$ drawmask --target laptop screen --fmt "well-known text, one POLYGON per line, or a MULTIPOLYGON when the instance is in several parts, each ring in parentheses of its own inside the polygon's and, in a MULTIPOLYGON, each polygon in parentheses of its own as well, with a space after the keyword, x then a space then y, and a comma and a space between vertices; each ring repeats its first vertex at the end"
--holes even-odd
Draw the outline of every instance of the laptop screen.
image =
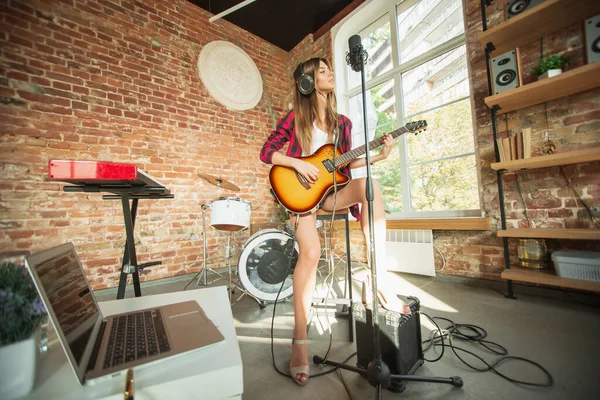
POLYGON ((54 315, 54 325, 57 330, 61 331, 79 368, 85 350, 89 343, 94 326, 100 314, 89 287, 79 260, 71 243, 63 245, 29 256, 27 260, 29 267, 38 276, 38 289, 46 294, 42 298, 49 312, 54 315))

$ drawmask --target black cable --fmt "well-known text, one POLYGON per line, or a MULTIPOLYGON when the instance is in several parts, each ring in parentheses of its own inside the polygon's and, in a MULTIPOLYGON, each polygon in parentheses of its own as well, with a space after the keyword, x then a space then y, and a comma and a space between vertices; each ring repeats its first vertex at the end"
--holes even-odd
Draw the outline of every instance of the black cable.
MULTIPOLYGON (((335 219, 335 215, 337 208, 337 183, 336 174, 337 170, 336 163, 336 159, 339 137, 339 116, 332 108, 331 110, 334 114, 335 124, 333 146, 334 144, 332 164, 333 162, 333 172, 332 176, 333 186, 333 205, 331 214, 329 243, 325 243, 325 246, 329 246, 330 252, 330 260, 328 260, 330 266, 333 266, 333 271, 331 271, 332 286, 335 278, 335 266, 333 262, 333 244, 332 240, 333 234, 333 226, 335 219)), ((328 360, 332 345, 333 335, 331 327, 329 325, 329 344, 324 356, 322 358, 323 362, 328 360)), ((329 102, 327 102, 329 108, 331 106, 329 102)), ((323 228, 327 230, 327 227, 323 228)), ((327 303, 327 297, 326 299, 326 305, 327 303)))
POLYGON ((528 214, 528 210, 524 199, 519 180, 519 172, 515 172, 515 182, 516 188, 521 200, 523 207, 524 216, 528 225, 529 228, 532 228, 531 223, 528 214))
MULTIPOLYGON (((270 334, 271 338, 271 349, 272 363, 274 368, 276 372, 283 376, 293 379, 293 377, 289 374, 287 374, 279 370, 275 362, 274 347, 274 320, 276 313, 276 308, 278 299, 283 287, 285 283, 285 279, 284 279, 276 296, 275 300, 273 304, 273 312, 272 317, 270 334)), ((297 216, 292 234, 292 239, 288 245, 290 247, 289 252, 289 256, 288 271, 291 270, 296 232, 299 224, 299 216, 297 216)), ((331 369, 317 374, 311 375, 311 378, 322 376, 333 372, 339 368, 336 367, 331 369)), ((331 348, 331 342, 330 345, 331 348)))
POLYGON ((599 221, 595 218, 589 206, 581 197, 577 192, 567 177, 564 171, 564 166, 559 167, 561 174, 565 180, 567 185, 571 190, 575 196, 584 207, 586 210, 592 223, 592 225, 598 224, 599 221))
POLYGON ((497 343, 486 340, 487 335, 487 331, 479 326, 468 324, 456 324, 452 320, 441 317, 432 317, 420 311, 420 314, 426 316, 437 328, 432 338, 422 341, 428 344, 424 352, 435 346, 442 346, 442 354, 434 360, 429 360, 425 359, 425 361, 434 362, 439 360, 443 354, 445 347, 448 346, 457 357, 462 362, 468 367, 478 372, 484 372, 491 371, 512 383, 541 387, 548 387, 553 385, 553 377, 543 366, 531 360, 522 357, 514 356, 509 356, 507 349, 497 343), (507 376, 496 369, 500 364, 512 360, 520 361, 531 364, 541 370, 547 376, 547 382, 541 383, 524 381, 507 376), (453 344, 453 339, 477 343, 492 353, 498 355, 502 356, 491 364, 487 362, 480 356, 468 350, 458 347, 453 344), (477 367, 470 364, 463 359, 458 353, 458 351, 471 355, 482 362, 486 367, 477 367), (436 319, 445 321, 450 324, 446 329, 442 330, 439 325, 435 322, 436 319), (445 344, 444 337, 448 338, 448 344, 445 344))
MULTIPOLYGON (((422 312, 420 312, 420 314, 426 316, 437 328, 437 332, 439 332, 439 336, 441 340, 442 344, 442 349, 441 353, 438 357, 438 358, 431 360, 429 360, 424 357, 423 356, 424 361, 433 362, 435 362, 441 359, 444 354, 445 349, 444 336, 438 324, 430 317, 426 314, 422 312)), ((423 353, 427 352, 433 345, 434 343, 433 339, 435 339, 435 333, 433 338, 427 341, 423 341, 423 343, 429 342, 428 346, 424 349, 423 348, 423 353)))

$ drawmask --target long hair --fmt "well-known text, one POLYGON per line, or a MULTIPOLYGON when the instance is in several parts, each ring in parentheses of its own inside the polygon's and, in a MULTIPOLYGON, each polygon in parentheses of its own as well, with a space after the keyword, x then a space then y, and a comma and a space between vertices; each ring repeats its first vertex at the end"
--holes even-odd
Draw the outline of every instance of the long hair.
MULTIPOLYGON (((296 136, 304 152, 309 152, 312 150, 313 134, 313 124, 315 119, 319 118, 317 106, 319 93, 315 90, 309 95, 303 95, 298 91, 294 82, 294 108, 296 136)), ((333 143, 333 134, 337 124, 337 115, 335 111, 336 105, 336 99, 333 91, 327 94, 327 110, 324 121, 318 121, 326 128, 325 130, 328 134, 328 141, 333 143)), ((300 64, 302 73, 311 75, 316 85, 316 75, 320 66, 320 61, 323 61, 331 70, 331 65, 328 60, 321 58, 312 58, 300 64)))

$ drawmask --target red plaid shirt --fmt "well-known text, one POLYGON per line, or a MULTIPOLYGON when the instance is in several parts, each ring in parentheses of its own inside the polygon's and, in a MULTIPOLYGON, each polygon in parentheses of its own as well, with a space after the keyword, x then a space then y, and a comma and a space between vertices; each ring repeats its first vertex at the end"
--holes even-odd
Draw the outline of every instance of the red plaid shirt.
MULTIPOLYGON (((271 164, 273 154, 281 149, 289 142, 286 155, 292 157, 297 158, 302 156, 303 151, 297 138, 294 121, 294 112, 290 111, 287 115, 278 121, 276 129, 272 131, 263 146, 260 153, 260 159, 267 164, 271 164)), ((338 114, 338 124, 340 136, 338 146, 343 154, 351 150, 352 142, 352 134, 351 136, 352 123, 345 115, 338 114)), ((358 220, 360 215, 357 204, 350 207, 351 214, 358 220)), ((341 172, 351 178, 350 167, 347 165, 339 169, 341 172)))

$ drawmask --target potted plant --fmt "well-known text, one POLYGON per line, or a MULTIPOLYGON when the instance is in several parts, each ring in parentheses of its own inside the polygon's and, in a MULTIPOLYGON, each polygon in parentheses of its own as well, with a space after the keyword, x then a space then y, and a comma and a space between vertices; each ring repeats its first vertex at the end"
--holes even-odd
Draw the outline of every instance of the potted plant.
POLYGON ((554 54, 541 59, 539 65, 533 68, 532 72, 537 75, 539 80, 555 76, 561 73, 563 68, 568 62, 569 60, 563 56, 559 54, 554 54))
POLYGON ((37 360, 39 352, 40 330, 40 323, 46 312, 29 275, 25 268, 12 262, 3 262, 0 266, 0 399, 14 399, 29 393, 34 386, 37 369, 37 360))

